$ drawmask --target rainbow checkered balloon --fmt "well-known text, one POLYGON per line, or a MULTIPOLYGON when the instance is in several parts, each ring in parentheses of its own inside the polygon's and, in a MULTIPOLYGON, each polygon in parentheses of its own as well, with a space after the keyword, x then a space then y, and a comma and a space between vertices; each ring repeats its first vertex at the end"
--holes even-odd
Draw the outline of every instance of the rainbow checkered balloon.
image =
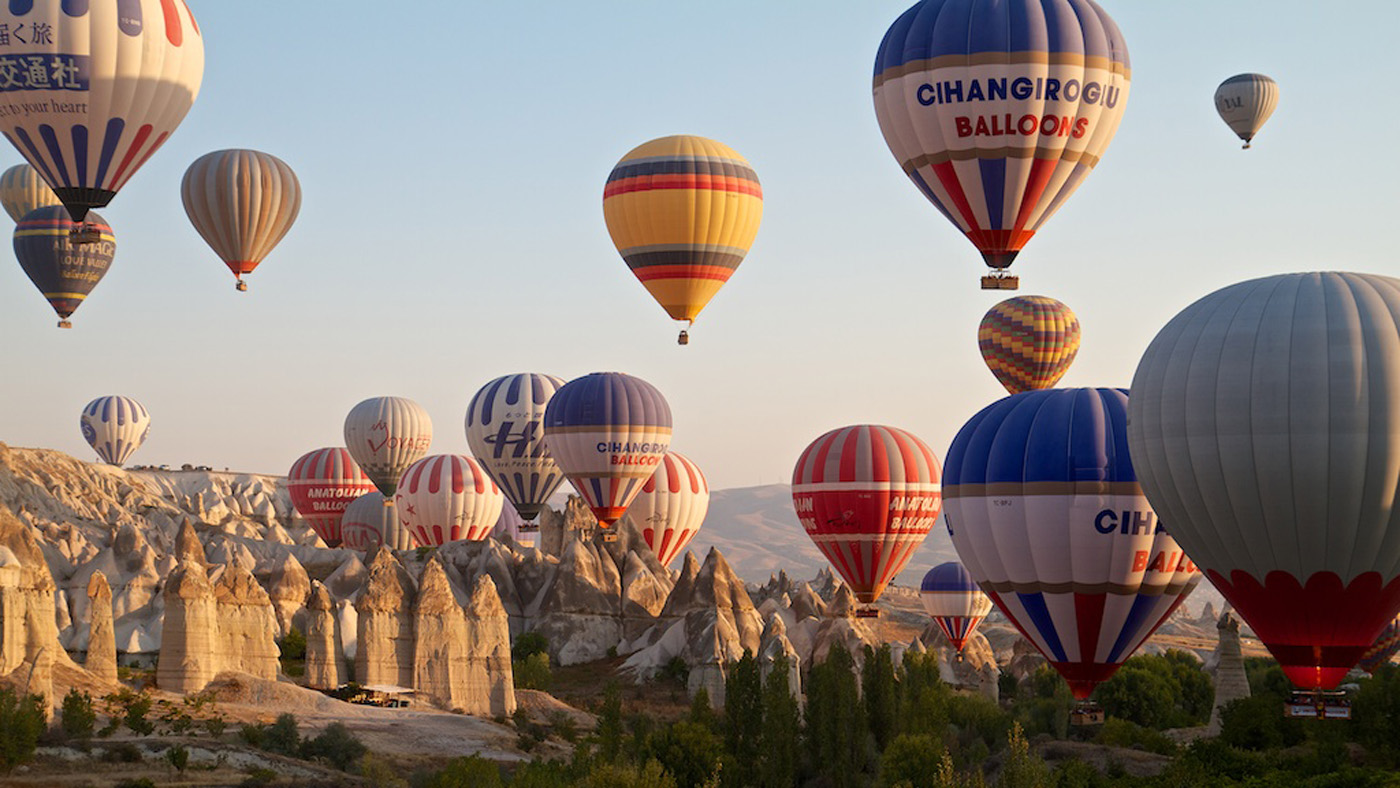
POLYGON ((1010 394, 1052 388, 1064 375, 1076 357, 1080 345, 1081 333, 1078 318, 1068 306, 1058 300, 1043 296, 1019 296, 999 303, 986 313, 979 327, 978 336, 980 350, 986 364, 1010 394))

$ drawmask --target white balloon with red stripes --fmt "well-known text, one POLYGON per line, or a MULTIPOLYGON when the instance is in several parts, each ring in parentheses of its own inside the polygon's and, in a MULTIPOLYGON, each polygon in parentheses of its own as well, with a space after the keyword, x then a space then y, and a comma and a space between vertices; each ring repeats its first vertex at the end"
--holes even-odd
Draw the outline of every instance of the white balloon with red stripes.
POLYGON ((695 463, 678 452, 670 451, 664 457, 627 510, 627 515, 641 532, 646 542, 663 566, 668 565, 680 554, 699 530, 708 511, 710 492, 704 475, 695 463))
POLYGON ((382 543, 393 550, 411 550, 415 546, 412 536, 399 520, 393 501, 375 490, 357 498, 348 505, 341 518, 341 530, 342 546, 349 549, 365 552, 382 543))
POLYGON ((400 523, 410 532, 419 546, 437 546, 454 541, 479 541, 487 537, 498 520, 505 499, 493 480, 476 460, 462 455, 442 454, 425 457, 411 465, 399 480, 394 499, 400 523))
POLYGON ((937 520, 941 509, 941 464, 932 450, 919 438, 899 428, 876 425, 852 425, 827 432, 807 447, 795 466, 792 485, 794 508, 805 530, 862 603, 872 604, 909 560, 937 520))

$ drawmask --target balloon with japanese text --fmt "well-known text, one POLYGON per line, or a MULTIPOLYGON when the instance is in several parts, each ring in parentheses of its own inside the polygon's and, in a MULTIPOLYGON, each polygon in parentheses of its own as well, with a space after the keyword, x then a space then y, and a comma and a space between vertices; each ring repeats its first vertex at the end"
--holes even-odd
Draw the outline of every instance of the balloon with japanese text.
POLYGON ((1224 287, 1186 307, 1160 330, 1140 359, 1133 381, 1128 440, 1144 491, 1185 549, 1273 655, 1294 685, 1306 690, 1335 688, 1400 611, 1400 477, 1400 279, 1363 273, 1317 272, 1271 276, 1224 287))
POLYGON ((1066 680, 1076 698, 1087 698, 1096 685, 1108 679, 1184 600, 1200 581, 1200 572, 1167 531, 1144 495, 1130 460, 1127 442, 1128 392, 1120 388, 1043 389, 1010 396, 983 409, 961 428, 948 451, 946 470, 946 525, 959 558, 974 581, 1066 680))
POLYGON ((83 221, 90 209, 105 206, 176 129, 192 106, 201 86, 205 50, 199 28, 184 0, 105 0, 101 2, 66 0, 23 0, 0 5, 0 27, 7 31, 9 45, 0 50, 0 130, 49 185, 75 221, 83 221))
POLYGON ((854 425, 829 431, 816 439, 801 454, 792 473, 792 494, 794 509, 806 533, 850 587, 861 604, 872 605, 892 579, 904 568, 939 516, 942 505, 940 463, 930 448, 912 433, 893 427, 874 425, 854 425))
POLYGON ((920 192, 979 249, 986 265, 998 272, 1008 268, 1024 246, 1076 190, 1101 159, 1115 135, 1127 104, 1131 75, 1127 44, 1111 17, 1094 0, 921 0, 901 15, 888 30, 879 49, 874 68, 873 96, 879 126, 895 159, 920 192))

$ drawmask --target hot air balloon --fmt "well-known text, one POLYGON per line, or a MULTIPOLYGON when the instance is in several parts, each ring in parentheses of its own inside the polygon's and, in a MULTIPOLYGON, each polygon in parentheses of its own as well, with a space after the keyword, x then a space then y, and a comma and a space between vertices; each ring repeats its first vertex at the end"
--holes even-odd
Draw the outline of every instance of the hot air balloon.
POLYGON ((1092 0, 921 0, 899 17, 886 34, 876 58, 873 89, 876 114, 887 145, 914 185, 975 245, 994 274, 983 278, 983 289, 1016 289, 1017 277, 1004 275, 1021 249, 1085 179, 1104 154, 1116 132, 1126 106, 1131 75, 1127 46, 1114 21, 1092 0))
POLYGON ((71 234, 78 228, 61 206, 41 207, 26 215, 17 225, 14 234, 14 251, 25 273, 49 302, 61 319, 57 325, 61 328, 72 328, 68 319, 106 274, 114 258, 116 245, 111 229, 95 212, 89 215, 86 227, 97 235, 97 242, 75 244, 71 234))
POLYGON ((151 419, 147 410, 137 400, 122 396, 104 396, 93 400, 84 407, 79 424, 84 438, 106 464, 121 467, 144 442, 149 434, 151 419))
POLYGON ((27 214, 41 207, 56 206, 62 204, 50 188, 29 164, 20 164, 9 168, 0 175, 0 203, 15 222, 19 222, 27 214))
POLYGON ((1367 274, 1324 272, 1273 276, 1233 285, 1206 296, 1179 313, 1156 336, 1141 359, 1134 376, 1128 440, 1143 489, 1177 539, 1275 657, 1290 680, 1302 690, 1331 690, 1400 612, 1400 509, 1396 505, 1400 444, 1400 279, 1367 274))
POLYGON ((706 479, 698 466, 679 452, 669 451, 628 508, 626 515, 637 527, 661 564, 666 567, 683 551, 701 527, 708 509, 710 493, 706 479))
POLYGON ((392 500, 387 499, 376 489, 353 500, 346 508, 341 518, 341 530, 342 546, 354 550, 365 552, 382 543, 393 550, 410 550, 414 548, 413 536, 401 524, 392 500))
POLYGON ((399 397, 377 397, 362 401, 349 412, 344 425, 344 435, 347 447, 366 474, 385 497, 392 497, 399 479, 410 465, 425 456, 432 440, 432 427, 430 417, 415 401, 399 397))
POLYGON ((504 542, 508 538, 519 547, 527 549, 535 547, 538 528, 523 520, 513 506, 503 506, 499 517, 490 534, 491 538, 504 542))
POLYGON ((293 465, 288 474, 287 486, 294 507, 326 544, 331 547, 340 546, 342 539, 341 527, 343 513, 353 501, 374 490, 374 486, 346 450, 339 447, 317 449, 301 456, 293 465))
POLYGON ((564 480, 564 475, 545 445, 543 423, 546 407, 553 394, 566 382, 561 378, 531 372, 499 377, 491 381, 476 393, 468 407, 465 428, 470 447, 477 460, 485 467, 529 529, 550 496, 564 480))
MULTIPOLYGON (((656 387, 639 378, 621 373, 594 373, 565 383, 547 404, 544 428, 548 449, 605 530, 622 517, 669 449, 672 422, 669 405, 656 387)), ((608 533, 603 538, 614 541, 617 535, 608 533)))
POLYGON ((498 520, 504 501, 502 494, 481 465, 473 459, 460 455, 441 454, 425 457, 409 467, 400 480, 394 498, 401 524, 409 531, 420 546, 437 546, 457 540, 480 541, 487 537, 498 520))
POLYGON ((1357 664, 1358 668, 1370 674, 1376 673, 1382 665, 1390 663, 1395 654, 1400 650, 1400 617, 1389 623, 1382 631, 1375 641, 1363 654, 1357 664))
MULTIPOLYGON (((754 171, 742 156, 724 144, 702 137, 679 135, 655 139, 633 149, 620 160, 608 177, 603 202, 605 220, 614 244, 632 272, 673 319, 692 323, 743 260, 755 238, 762 216, 762 190, 754 171)), ((688 344, 688 332, 682 329, 678 342, 688 344)))
POLYGON ((237 291, 246 291, 247 287, 241 276, 251 273, 289 231, 299 212, 301 201, 301 188, 296 175, 286 163, 272 155, 252 150, 234 149, 211 152, 199 158, 188 168, 182 181, 181 194, 187 215, 198 232, 235 275, 237 291))
MULTIPOLYGON (((873 605, 889 582, 901 571, 936 521, 942 505, 939 462, 930 448, 914 435, 898 428, 874 425, 856 425, 833 430, 817 438, 803 451, 793 472, 792 495, 797 516, 809 536, 863 604, 873 605)), ((866 617, 877 615, 872 608, 856 613, 866 617)))
POLYGON ((1080 345, 1080 324, 1074 312, 1060 301, 1042 296, 1020 296, 999 303, 987 312, 979 325, 978 340, 983 359, 1001 384, 1012 394, 1052 387, 1061 379, 1075 359, 1080 345))
POLYGON ((1167 532, 1142 493, 1126 443, 1128 394, 1120 388, 1038 390, 1002 399, 979 412, 962 427, 949 449, 946 467, 946 524, 958 554, 970 576, 1067 681, 1076 698, 1086 700, 1097 684, 1108 679, 1187 596, 1200 580, 1200 572, 1167 532))
POLYGON ((1217 88, 1215 95, 1216 108, 1222 119, 1244 143, 1243 148, 1249 149, 1254 138, 1276 109, 1279 93, 1278 85, 1271 77, 1255 73, 1246 73, 1230 77, 1217 88))
POLYGON ((123 0, 91 3, 68 0, 25 0, 0 6, 0 26, 9 31, 11 43, 0 56, 0 70, 9 76, 3 91, 22 100, 27 111, 9 111, 0 116, 0 130, 49 184, 75 221, 83 222, 89 209, 105 206, 178 126, 199 94, 205 56, 200 31, 186 4, 169 0, 123 0))
POLYGON ((924 608, 960 655, 967 641, 993 607, 989 597, 982 592, 965 568, 957 562, 946 562, 931 569, 923 578, 920 594, 924 608))

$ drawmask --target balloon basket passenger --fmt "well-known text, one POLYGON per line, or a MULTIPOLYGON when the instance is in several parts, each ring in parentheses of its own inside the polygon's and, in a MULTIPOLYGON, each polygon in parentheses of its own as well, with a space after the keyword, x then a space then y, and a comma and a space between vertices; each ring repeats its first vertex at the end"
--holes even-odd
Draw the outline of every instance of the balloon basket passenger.
POLYGON ((1098 704, 1090 700, 1078 700, 1073 708, 1070 721, 1071 725, 1079 727, 1101 725, 1105 723, 1105 713, 1098 704))

